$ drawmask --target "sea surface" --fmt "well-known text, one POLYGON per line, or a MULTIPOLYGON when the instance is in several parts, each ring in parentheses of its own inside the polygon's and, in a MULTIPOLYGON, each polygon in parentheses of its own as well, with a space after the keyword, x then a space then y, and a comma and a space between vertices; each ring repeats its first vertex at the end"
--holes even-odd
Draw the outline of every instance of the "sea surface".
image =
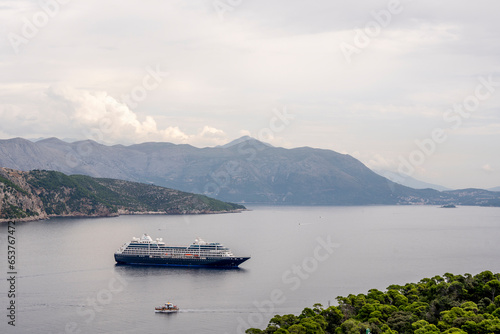
MULTIPOLYGON (((8 326, 9 286, 6 278, 0 285, 0 333, 241 333, 249 327, 265 328, 273 314, 300 313, 302 309, 317 303, 335 305, 337 296, 364 293, 373 288, 384 290, 391 284, 402 284, 449 272, 454 274, 477 273, 486 270, 500 273, 500 208, 462 207, 447 209, 430 206, 280 207, 255 206, 242 213, 209 215, 137 216, 85 219, 54 219, 16 224, 16 323, 16 327, 8 326), (133 237, 140 237, 144 232, 155 238, 162 238, 167 244, 188 245, 197 237, 226 245, 237 255, 250 255, 251 259, 236 269, 177 268, 115 265, 113 252, 133 237), (155 314, 153 308, 168 301, 178 305, 182 311, 176 314, 155 314)), ((7 279, 7 226, 0 224, 0 270, 7 279)))

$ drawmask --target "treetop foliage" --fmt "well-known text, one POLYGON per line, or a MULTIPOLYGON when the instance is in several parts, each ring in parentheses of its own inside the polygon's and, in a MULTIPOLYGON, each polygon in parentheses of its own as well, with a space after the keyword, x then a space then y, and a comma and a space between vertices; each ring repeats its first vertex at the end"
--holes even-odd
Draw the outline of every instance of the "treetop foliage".
POLYGON ((408 333, 423 334, 459 334, 463 333, 480 334, 500 333, 500 273, 494 274, 490 271, 485 271, 473 276, 469 274, 461 275, 446 274, 423 279, 416 283, 408 283, 404 285, 390 285, 385 292, 374 289, 369 290, 367 294, 350 295, 337 297, 338 305, 325 308, 320 304, 315 304, 313 308, 305 308, 300 315, 276 315, 271 319, 267 328, 263 330, 251 328, 245 332, 251 334, 362 334, 369 332, 375 334, 404 334, 408 333))

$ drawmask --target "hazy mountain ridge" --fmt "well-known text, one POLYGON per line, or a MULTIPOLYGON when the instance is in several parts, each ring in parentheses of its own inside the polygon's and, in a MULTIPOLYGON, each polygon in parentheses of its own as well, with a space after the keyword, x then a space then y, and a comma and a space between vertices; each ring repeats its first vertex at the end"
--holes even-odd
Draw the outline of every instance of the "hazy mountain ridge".
POLYGON ((114 216, 120 214, 160 213, 167 214, 187 214, 231 212, 245 209, 241 205, 223 202, 206 196, 188 193, 153 185, 113 179, 98 179, 82 175, 73 175, 69 176, 59 172, 42 170, 36 170, 25 172, 0 167, 0 220, 15 219, 33 220, 59 216, 114 216))
MULTIPOLYGON (((411 188, 418 189, 434 189, 440 191, 448 191, 453 189, 451 189, 443 186, 422 181, 419 180, 407 175, 402 175, 397 172, 381 169, 374 169, 373 171, 382 176, 394 182, 411 188)), ((487 189, 490 190, 492 189, 487 189)))
POLYGON ((304 147, 289 149, 274 147, 249 137, 244 137, 220 147, 197 148, 190 145, 152 142, 126 146, 121 145, 107 146, 91 141, 68 143, 52 138, 35 143, 19 138, 0 141, 0 166, 23 170, 42 169, 56 170, 69 174, 81 174, 104 178, 111 178, 151 183, 188 192, 201 193, 226 201, 252 203, 306 205, 355 205, 378 204, 429 204, 500 205, 500 195, 493 192, 480 193, 474 190, 463 190, 459 192, 444 192, 428 189, 413 189, 393 182, 375 173, 353 157, 329 150, 304 147))

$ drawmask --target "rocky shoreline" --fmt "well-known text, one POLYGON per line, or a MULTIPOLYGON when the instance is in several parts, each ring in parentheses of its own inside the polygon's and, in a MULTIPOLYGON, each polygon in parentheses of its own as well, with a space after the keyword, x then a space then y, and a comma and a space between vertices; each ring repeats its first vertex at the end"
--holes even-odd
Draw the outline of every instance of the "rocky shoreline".
POLYGON ((193 215, 216 214, 239 213, 244 211, 248 211, 248 209, 234 209, 236 210, 214 211, 203 211, 197 210, 190 212, 172 213, 174 212, 148 211, 143 212, 137 211, 119 210, 119 212, 107 215, 87 215, 79 214, 57 215, 46 215, 42 217, 38 216, 33 216, 29 217, 21 218, 8 219, 0 218, 0 223, 6 223, 10 221, 23 222, 30 222, 35 221, 48 220, 52 218, 107 218, 118 217, 124 215, 193 215))

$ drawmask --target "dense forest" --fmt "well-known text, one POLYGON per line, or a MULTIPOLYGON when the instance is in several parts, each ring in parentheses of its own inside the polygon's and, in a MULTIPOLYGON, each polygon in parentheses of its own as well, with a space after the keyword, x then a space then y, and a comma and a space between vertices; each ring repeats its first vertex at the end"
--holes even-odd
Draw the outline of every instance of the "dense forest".
POLYGON ((385 292, 374 289, 369 290, 367 294, 349 295, 345 297, 337 297, 338 305, 325 308, 320 304, 316 304, 311 308, 305 308, 300 315, 276 315, 271 319, 267 328, 263 330, 252 328, 246 330, 246 334, 303 334, 330 333, 347 334, 382 333, 393 334, 414 333, 419 334, 456 333, 483 334, 500 333, 500 274, 486 271, 474 276, 469 274, 461 275, 446 274, 429 278, 424 278, 420 282, 389 286, 385 292))

